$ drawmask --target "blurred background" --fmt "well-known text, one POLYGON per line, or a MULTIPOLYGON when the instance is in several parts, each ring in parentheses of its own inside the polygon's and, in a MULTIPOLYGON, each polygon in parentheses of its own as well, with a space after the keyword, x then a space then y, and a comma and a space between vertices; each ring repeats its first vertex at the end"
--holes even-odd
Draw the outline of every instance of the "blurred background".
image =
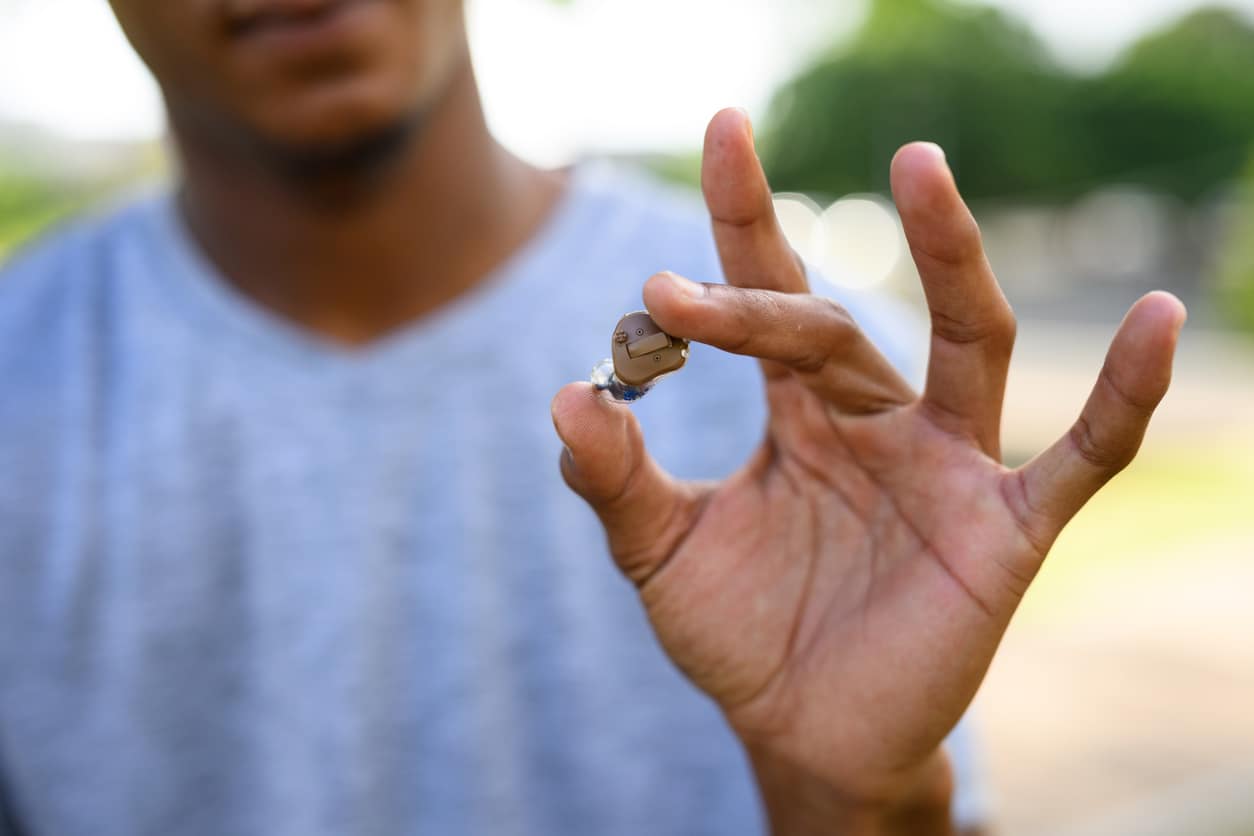
MULTIPOLYGON (((615 156, 682 183, 696 183, 704 122, 720 106, 740 103, 751 111, 782 219, 796 248, 828 278, 822 289, 837 297, 869 292, 896 294, 915 307, 922 301, 887 190, 888 163, 897 146, 912 139, 942 143, 984 230, 991 260, 1021 321, 1005 423, 1007 461, 1021 463, 1067 429, 1092 382, 1115 324, 1134 299, 1153 287, 1174 290, 1191 308, 1173 388, 1135 465, 1087 508, 1063 537, 1016 620, 976 705, 993 821, 999 831, 1018 834, 1254 834, 1254 156, 1254 0, 1207 7, 1185 0, 1095 3, 1090 0, 875 0, 841 3, 813 0, 469 0, 473 47, 489 119, 503 142, 532 161, 557 166, 587 156, 615 156)), ((0 0, 0 259, 62 219, 159 183, 169 175, 159 96, 113 24, 105 0, 0 0)))

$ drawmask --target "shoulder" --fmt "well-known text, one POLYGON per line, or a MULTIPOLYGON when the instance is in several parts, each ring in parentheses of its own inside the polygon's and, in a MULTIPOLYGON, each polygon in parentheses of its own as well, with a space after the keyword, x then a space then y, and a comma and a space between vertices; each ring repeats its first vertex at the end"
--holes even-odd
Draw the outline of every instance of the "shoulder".
POLYGON ((4 340, 11 329, 36 316, 50 317, 60 310, 57 304, 93 291, 97 285, 106 282, 116 263, 115 256, 145 223, 158 199, 153 197, 134 201, 102 211, 77 217, 59 225, 19 249, 0 265, 0 322, 7 328, 0 328, 0 340, 4 340))
POLYGON ((47 304, 48 298, 56 293, 74 264, 86 261, 84 254, 90 250, 90 242, 94 238, 92 225, 79 219, 59 226, 18 250, 0 268, 0 341, 34 311, 47 304))
POLYGON ((13 254, 0 269, 0 381, 9 394, 27 382, 47 381, 50 372, 69 356, 85 356, 81 346, 105 321, 130 270, 125 268, 127 249, 133 250, 157 199, 141 200, 66 222, 13 254))

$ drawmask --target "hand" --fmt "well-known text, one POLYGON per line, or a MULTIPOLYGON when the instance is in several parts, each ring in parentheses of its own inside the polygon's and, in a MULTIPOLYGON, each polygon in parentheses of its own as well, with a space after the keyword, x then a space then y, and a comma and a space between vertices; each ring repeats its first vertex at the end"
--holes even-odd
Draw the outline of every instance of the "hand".
POLYGON ((930 309, 933 336, 925 392, 916 396, 838 305, 808 294, 804 269, 781 234, 745 115, 730 109, 715 116, 706 137, 702 185, 728 285, 699 285, 669 274, 654 275, 644 287, 645 305, 667 332, 761 359, 770 416, 764 443, 744 467, 721 484, 689 484, 672 479, 648 454, 633 414, 581 383, 564 387, 553 403, 555 426, 567 446, 561 466, 568 484, 598 512, 618 567, 634 582, 660 642, 682 671, 717 702, 751 754, 775 829, 819 832, 860 822, 873 831, 897 814, 945 808, 949 774, 938 748, 972 699, 1009 621, 1059 532, 1084 503, 1135 456, 1153 409, 1166 392, 1183 306, 1167 293, 1151 293, 1133 306, 1116 335, 1092 394, 1071 431, 1031 462, 1013 471, 1000 464, 999 423, 1016 323, 983 254, 979 233, 938 148, 923 143, 905 147, 892 163, 893 192, 930 309))

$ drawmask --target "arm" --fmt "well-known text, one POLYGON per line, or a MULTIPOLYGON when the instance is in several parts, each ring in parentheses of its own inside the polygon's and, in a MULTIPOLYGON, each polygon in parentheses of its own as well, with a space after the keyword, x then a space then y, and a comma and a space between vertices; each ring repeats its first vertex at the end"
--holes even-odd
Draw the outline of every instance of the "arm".
POLYGON ((744 114, 725 110, 710 123, 703 165, 703 187, 728 285, 701 285, 666 273, 646 282, 644 300, 656 323, 672 334, 761 359, 769 416, 763 445, 741 470, 720 484, 683 483, 670 476, 649 456, 635 416, 580 383, 563 388, 552 405, 556 427, 567 448, 561 465, 568 484, 598 512, 618 567, 632 580, 662 646, 688 678, 717 702, 750 755, 772 825, 777 834, 949 832, 950 779, 940 745, 968 707, 1017 606, 1063 526, 1100 487, 1133 459, 1156 403, 1166 392, 1184 307, 1167 293, 1148 294, 1131 309, 1115 337, 1101 374, 1072 431, 1020 469, 1005 468, 1000 462, 1000 415, 1016 322, 983 253, 978 227, 961 198, 942 154, 934 145, 907 145, 893 162, 893 192, 931 311, 931 349, 925 390, 915 394, 839 306, 809 295, 804 271, 779 229, 744 114))

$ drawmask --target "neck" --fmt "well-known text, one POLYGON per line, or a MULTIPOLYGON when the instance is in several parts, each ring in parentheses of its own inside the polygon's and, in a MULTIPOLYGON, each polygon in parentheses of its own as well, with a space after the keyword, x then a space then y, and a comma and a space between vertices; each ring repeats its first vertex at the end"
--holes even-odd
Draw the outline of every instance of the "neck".
POLYGON ((181 206, 193 236, 226 279, 258 303, 305 328, 337 342, 360 346, 422 317, 474 287, 535 232, 561 193, 562 176, 536 170, 509 154, 491 138, 485 123, 468 58, 443 95, 410 124, 399 125, 351 152, 277 162, 273 155, 208 139, 171 121, 183 164, 181 206))

